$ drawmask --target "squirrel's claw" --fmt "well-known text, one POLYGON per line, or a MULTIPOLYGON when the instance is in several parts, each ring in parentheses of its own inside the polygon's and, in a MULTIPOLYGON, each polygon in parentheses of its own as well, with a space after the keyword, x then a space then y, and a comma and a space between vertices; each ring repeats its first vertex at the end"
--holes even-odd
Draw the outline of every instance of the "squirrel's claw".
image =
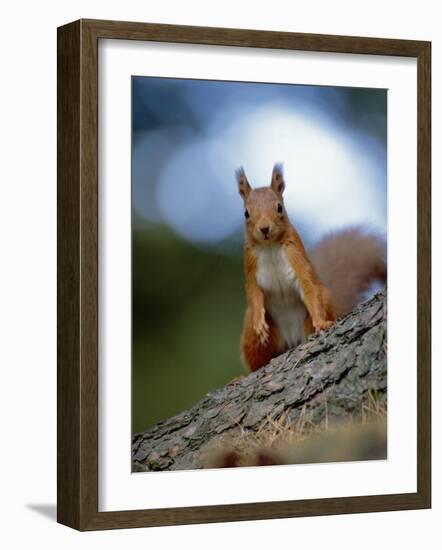
POLYGON ((266 345, 268 343, 269 339, 269 333, 268 331, 264 332, 264 330, 259 336, 260 342, 262 345, 266 345))
POLYGON ((254 324, 254 329, 262 345, 266 345, 268 343, 270 335, 270 329, 266 321, 265 322, 265 317, 263 314, 260 319, 256 322, 254 324))
POLYGON ((314 327, 316 332, 320 332, 328 329, 332 327, 334 323, 333 321, 327 320, 321 320, 314 323, 314 327))

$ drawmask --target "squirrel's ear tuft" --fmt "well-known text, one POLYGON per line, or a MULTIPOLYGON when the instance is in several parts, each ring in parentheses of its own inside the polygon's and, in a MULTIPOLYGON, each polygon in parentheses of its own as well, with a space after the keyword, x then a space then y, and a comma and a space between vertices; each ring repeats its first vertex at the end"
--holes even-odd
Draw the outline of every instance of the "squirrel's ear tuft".
POLYGON ((244 200, 246 200, 252 189, 248 181, 245 173, 243 167, 238 168, 235 173, 237 181, 239 193, 244 200))
POLYGON ((282 197, 285 187, 285 183, 283 173, 283 165, 280 163, 275 164, 273 169, 271 182, 270 186, 277 195, 282 197))

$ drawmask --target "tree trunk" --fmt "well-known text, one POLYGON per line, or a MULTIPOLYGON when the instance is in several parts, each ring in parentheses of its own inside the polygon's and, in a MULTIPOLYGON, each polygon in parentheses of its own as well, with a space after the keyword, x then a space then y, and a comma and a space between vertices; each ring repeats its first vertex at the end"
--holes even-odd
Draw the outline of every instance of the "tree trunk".
POLYGON ((350 314, 337 322, 329 331, 313 335, 303 344, 274 359, 266 366, 241 380, 211 392, 192 408, 158 424, 153 428, 133 436, 132 455, 133 471, 155 471, 193 469, 201 467, 201 458, 207 445, 225 434, 233 435, 251 431, 256 431, 271 419, 276 420, 283 415, 290 421, 297 422, 301 412, 314 423, 319 423, 327 416, 331 421, 360 414, 362 403, 367 399, 369 390, 375 392, 378 400, 386 404, 387 392, 387 353, 386 292, 382 291, 359 306, 350 314))

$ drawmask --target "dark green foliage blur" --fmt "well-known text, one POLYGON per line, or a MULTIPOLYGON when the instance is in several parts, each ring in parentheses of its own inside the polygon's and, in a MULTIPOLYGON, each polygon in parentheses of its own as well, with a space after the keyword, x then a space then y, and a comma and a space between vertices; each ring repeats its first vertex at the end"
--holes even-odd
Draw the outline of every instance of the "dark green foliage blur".
POLYGON ((209 391, 226 383, 234 377, 246 373, 240 360, 239 341, 245 304, 242 251, 241 244, 222 243, 213 248, 200 248, 182 239, 165 226, 150 224, 135 217, 133 230, 133 432, 138 432, 193 405, 209 391))

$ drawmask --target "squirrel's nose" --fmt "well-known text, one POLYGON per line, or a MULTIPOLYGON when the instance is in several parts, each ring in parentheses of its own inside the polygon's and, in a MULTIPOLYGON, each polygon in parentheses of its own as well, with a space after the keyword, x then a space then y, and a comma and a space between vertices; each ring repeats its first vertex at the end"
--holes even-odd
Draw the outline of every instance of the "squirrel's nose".
POLYGON ((261 227, 260 229, 264 236, 268 235, 269 231, 269 226, 264 226, 266 227, 261 227))

